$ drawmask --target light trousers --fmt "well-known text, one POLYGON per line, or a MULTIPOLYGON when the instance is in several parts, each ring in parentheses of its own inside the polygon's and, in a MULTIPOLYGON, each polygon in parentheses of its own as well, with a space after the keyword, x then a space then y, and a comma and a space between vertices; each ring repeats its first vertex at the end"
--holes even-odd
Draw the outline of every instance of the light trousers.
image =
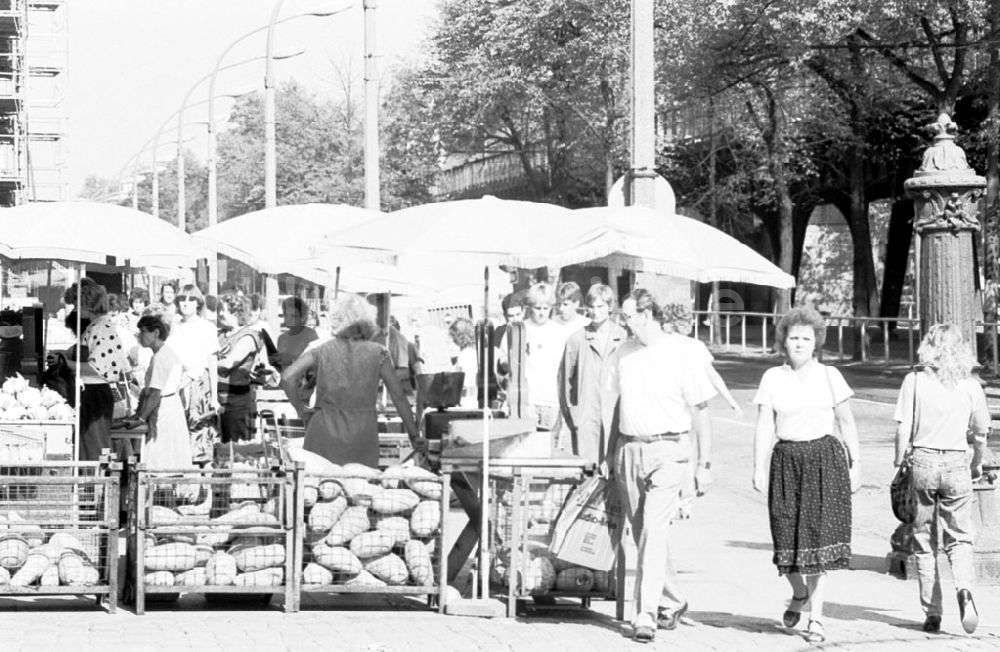
POLYGON ((619 447, 616 460, 615 477, 625 500, 627 513, 638 550, 635 596, 637 614, 650 614, 655 619, 659 610, 671 613, 687 603, 680 588, 677 574, 671 558, 669 542, 669 524, 676 510, 680 489, 686 473, 690 455, 690 444, 687 436, 682 436, 679 441, 659 441, 647 443, 623 442, 619 447))
POLYGON ((956 590, 970 589, 974 580, 973 559, 973 489, 968 455, 964 452, 921 448, 915 448, 912 457, 913 478, 917 502, 917 514, 913 525, 914 549, 918 570, 921 603, 926 615, 940 616, 942 612, 942 598, 940 576, 937 564, 938 528, 949 560, 956 590))

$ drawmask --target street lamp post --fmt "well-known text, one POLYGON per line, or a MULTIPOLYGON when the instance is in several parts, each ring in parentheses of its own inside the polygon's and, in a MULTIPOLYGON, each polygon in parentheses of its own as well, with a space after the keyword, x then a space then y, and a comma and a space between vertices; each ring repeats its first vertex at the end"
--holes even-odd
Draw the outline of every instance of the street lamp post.
MULTIPOLYGON (((229 69, 263 59, 263 55, 252 57, 224 66, 205 75, 196 81, 187 92, 177 114, 177 158, 176 162, 177 170, 178 196, 178 227, 184 230, 186 218, 185 175, 185 164, 182 144, 183 136, 183 116, 191 96, 198 86, 204 82, 213 78, 214 74, 220 71, 229 69)), ((252 88, 235 92, 221 94, 217 97, 224 97, 237 98, 252 92, 252 88)), ((298 49, 294 51, 275 55, 279 59, 285 59, 297 56, 302 53, 304 49, 298 49)), ((212 132, 212 125, 209 123, 209 131, 212 132)), ((191 106, 207 102, 206 100, 191 106)))
MULTIPOLYGON (((218 58, 210 78, 209 87, 208 122, 208 150, 206 160, 208 183, 208 227, 214 226, 218 221, 217 172, 217 136, 214 124, 214 91, 217 75, 225 58, 236 45, 251 36, 267 29, 270 37, 275 25, 303 17, 324 17, 345 11, 347 7, 327 11, 323 10, 301 13, 276 21, 277 11, 283 0, 279 0, 270 23, 245 34, 232 42, 224 49, 218 58)), ((218 284, 217 271, 217 261, 212 257, 209 261, 209 285, 211 294, 217 293, 218 284)), ((265 87, 271 70, 273 79, 273 50, 269 46, 265 55, 267 60, 265 66, 265 87)), ((269 37, 268 43, 272 43, 269 37)))
MULTIPOLYGON (((264 99, 265 146, 265 208, 272 208, 276 206, 276 156, 275 99, 275 80, 273 63, 276 58, 273 53, 274 43, 274 26, 279 23, 278 16, 282 7, 284 0, 276 0, 267 29, 265 74, 264 81, 265 92, 264 99)), ((305 13, 299 16, 326 17, 342 13, 354 5, 352 3, 335 9, 305 13)))
POLYGON ((381 210, 380 193, 380 168, 379 125, 379 86, 376 56, 376 24, 375 13, 377 6, 377 0, 364 0, 364 41, 365 53, 364 76, 365 110, 364 142, 365 207, 375 211, 381 210))

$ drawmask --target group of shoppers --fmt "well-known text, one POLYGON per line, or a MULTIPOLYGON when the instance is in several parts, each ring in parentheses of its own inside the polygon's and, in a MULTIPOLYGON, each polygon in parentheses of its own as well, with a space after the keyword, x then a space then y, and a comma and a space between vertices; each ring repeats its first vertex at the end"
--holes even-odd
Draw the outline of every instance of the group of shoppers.
POLYGON ((148 292, 142 288, 132 289, 126 310, 121 300, 115 302, 118 312, 113 312, 106 288, 86 277, 66 290, 63 302, 75 308, 67 319, 67 325, 78 331, 81 350, 80 460, 97 460, 102 450, 112 448, 112 422, 118 417, 128 422, 130 417, 147 423, 147 436, 142 448, 142 460, 152 468, 182 468, 212 460, 215 442, 248 440, 252 435, 253 386, 266 381, 267 374, 291 364, 319 334, 303 324, 309 311, 303 299, 291 297, 282 304, 285 329, 268 357, 267 339, 258 309, 255 315, 252 298, 234 291, 206 298, 195 284, 163 283, 158 299, 150 303, 148 292))
MULTIPOLYGON (((589 322, 558 339, 550 311, 572 294, 549 295, 550 288, 540 283, 525 293, 526 387, 538 426, 568 431, 572 451, 594 462, 613 479, 623 503, 638 550, 633 629, 637 641, 653 641, 657 629, 674 629, 688 607, 669 550, 669 524, 673 519, 690 517, 692 497, 711 483, 711 428, 707 402, 718 394, 739 415, 743 411, 713 367, 710 352, 689 334, 694 321, 689 307, 679 304, 662 306, 644 289, 632 291, 617 310, 611 288, 597 284, 588 289, 585 301, 589 322), (553 387, 559 414, 551 415, 553 387)), ((788 628, 797 628, 808 611, 803 635, 812 644, 826 641, 823 615, 828 572, 848 568, 851 556, 852 495, 860 486, 862 452, 849 400, 853 393, 840 371, 819 361, 826 333, 826 321, 815 309, 793 308, 777 323, 775 340, 785 362, 765 372, 752 401, 758 408, 755 432, 753 487, 767 495, 774 565, 790 586, 791 598, 781 620, 788 628)), ((919 349, 920 367, 904 379, 897 403, 896 465, 907 458, 912 465, 918 510, 912 529, 926 632, 940 631, 943 603, 937 560, 938 530, 952 566, 960 621, 967 632, 975 631, 979 618, 972 595, 972 483, 982 472, 982 457, 990 420, 983 389, 971 375, 974 361, 969 345, 956 325, 942 324, 931 327, 919 349)))

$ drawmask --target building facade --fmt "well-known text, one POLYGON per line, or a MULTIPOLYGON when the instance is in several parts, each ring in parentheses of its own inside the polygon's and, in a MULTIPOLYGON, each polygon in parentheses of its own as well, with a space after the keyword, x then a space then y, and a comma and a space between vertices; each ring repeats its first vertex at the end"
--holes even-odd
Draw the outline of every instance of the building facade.
POLYGON ((31 201, 57 201, 66 199, 65 117, 64 90, 68 43, 67 11, 64 0, 0 0, 0 206, 12 206, 31 201))

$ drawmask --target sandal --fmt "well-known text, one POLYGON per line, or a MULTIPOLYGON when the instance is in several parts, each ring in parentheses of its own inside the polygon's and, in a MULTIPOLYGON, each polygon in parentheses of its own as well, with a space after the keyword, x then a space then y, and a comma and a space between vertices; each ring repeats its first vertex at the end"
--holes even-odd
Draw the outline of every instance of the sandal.
POLYGON ((809 594, 807 590, 806 596, 801 597, 797 597, 793 595, 788 608, 783 612, 782 621, 785 627, 792 628, 796 626, 800 621, 802 609, 809 600, 809 594))
POLYGON ((633 637, 636 642, 649 643, 653 641, 655 637, 655 629, 650 626, 640 626, 635 628, 633 637))
POLYGON ((811 619, 808 624, 807 632, 805 636, 805 640, 810 643, 822 643, 826 640, 825 633, 822 623, 818 620, 811 619))

